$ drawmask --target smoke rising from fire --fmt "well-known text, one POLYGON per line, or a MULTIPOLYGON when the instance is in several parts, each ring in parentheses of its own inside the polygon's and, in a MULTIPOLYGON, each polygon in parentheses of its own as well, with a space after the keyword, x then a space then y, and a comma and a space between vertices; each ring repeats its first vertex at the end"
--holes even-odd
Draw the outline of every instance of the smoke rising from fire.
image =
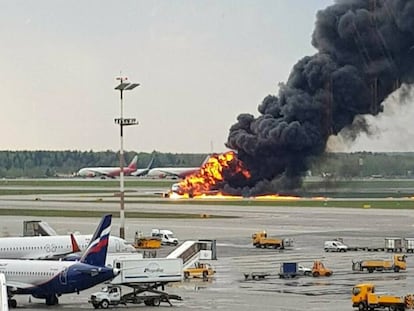
POLYGON ((387 96, 397 89, 402 83, 411 84, 414 78, 414 0, 338 0, 332 5, 318 12, 312 39, 312 43, 318 52, 311 56, 305 56, 294 65, 287 82, 280 85, 278 96, 268 95, 258 107, 260 115, 240 114, 235 124, 231 127, 226 145, 237 152, 239 157, 250 171, 251 177, 248 181, 228 180, 224 190, 228 193, 250 195, 288 191, 300 187, 302 177, 308 168, 311 157, 318 156, 325 152, 328 138, 347 127, 347 139, 354 139, 358 132, 370 130, 363 118, 359 118, 359 122, 353 122, 356 116, 367 114, 374 116, 382 112, 383 108, 381 104, 387 96))

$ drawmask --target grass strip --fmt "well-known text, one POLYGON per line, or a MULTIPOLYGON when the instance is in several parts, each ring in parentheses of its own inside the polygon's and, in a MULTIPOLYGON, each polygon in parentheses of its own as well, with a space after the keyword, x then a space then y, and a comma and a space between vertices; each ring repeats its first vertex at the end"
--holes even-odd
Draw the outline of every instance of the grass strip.
MULTIPOLYGON (((104 214, 111 213, 115 218, 119 218, 119 211, 95 211, 73 210, 67 210, 33 209, 0 209, 0 215, 5 216, 25 216, 48 217, 100 217, 104 214)), ((161 219, 165 218, 182 219, 190 219, 213 218, 219 219, 230 218, 239 218, 236 216, 228 216, 216 215, 202 214, 180 213, 161 213, 139 212, 125 212, 125 217, 130 218, 154 218, 161 219)))

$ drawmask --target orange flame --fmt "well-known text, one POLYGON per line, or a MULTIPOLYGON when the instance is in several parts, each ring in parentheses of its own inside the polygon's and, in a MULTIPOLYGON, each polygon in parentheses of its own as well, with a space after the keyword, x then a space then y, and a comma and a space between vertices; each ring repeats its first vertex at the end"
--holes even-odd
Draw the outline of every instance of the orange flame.
POLYGON ((202 167, 195 173, 186 177, 186 178, 179 183, 179 188, 178 195, 182 196, 187 194, 190 198, 198 195, 205 194, 217 193, 220 182, 224 181, 225 176, 227 178, 240 174, 247 179, 251 176, 249 171, 244 166, 242 162, 238 159, 236 154, 232 151, 230 151, 225 153, 212 155, 202 167))

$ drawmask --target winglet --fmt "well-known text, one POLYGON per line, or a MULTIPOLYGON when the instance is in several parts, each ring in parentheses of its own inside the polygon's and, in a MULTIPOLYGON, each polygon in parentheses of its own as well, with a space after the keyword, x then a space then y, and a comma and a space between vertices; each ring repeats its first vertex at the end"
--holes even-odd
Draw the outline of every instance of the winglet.
POLYGON ((81 262, 96 266, 101 266, 101 267, 105 266, 109 236, 111 228, 111 224, 112 216, 111 214, 105 214, 102 219, 100 223, 95 232, 87 249, 83 255, 80 260, 81 262))
POLYGON ((72 253, 76 253, 81 251, 79 246, 73 234, 71 232, 70 237, 71 239, 72 253))

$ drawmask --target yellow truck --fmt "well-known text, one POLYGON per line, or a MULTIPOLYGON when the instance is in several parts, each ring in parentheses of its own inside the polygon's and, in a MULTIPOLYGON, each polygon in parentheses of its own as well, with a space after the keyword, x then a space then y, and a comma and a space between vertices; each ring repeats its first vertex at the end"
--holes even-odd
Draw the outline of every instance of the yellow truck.
POLYGON ((402 297, 398 296, 381 294, 375 294, 375 286, 371 283, 363 283, 357 285, 353 287, 352 292, 352 306, 360 311, 374 311, 379 309, 383 310, 386 308, 391 311, 402 311, 409 310, 414 308, 414 294, 409 294, 402 297))
POLYGON ((372 260, 352 261, 352 270, 357 271, 362 271, 366 270, 370 273, 377 271, 387 271, 391 270, 395 272, 399 272, 401 270, 406 270, 406 255, 396 254, 393 256, 393 260, 372 260))
POLYGON ((272 237, 268 237, 266 231, 261 231, 253 234, 252 237, 253 246, 257 248, 275 248, 284 249, 284 240, 280 238, 272 237))

